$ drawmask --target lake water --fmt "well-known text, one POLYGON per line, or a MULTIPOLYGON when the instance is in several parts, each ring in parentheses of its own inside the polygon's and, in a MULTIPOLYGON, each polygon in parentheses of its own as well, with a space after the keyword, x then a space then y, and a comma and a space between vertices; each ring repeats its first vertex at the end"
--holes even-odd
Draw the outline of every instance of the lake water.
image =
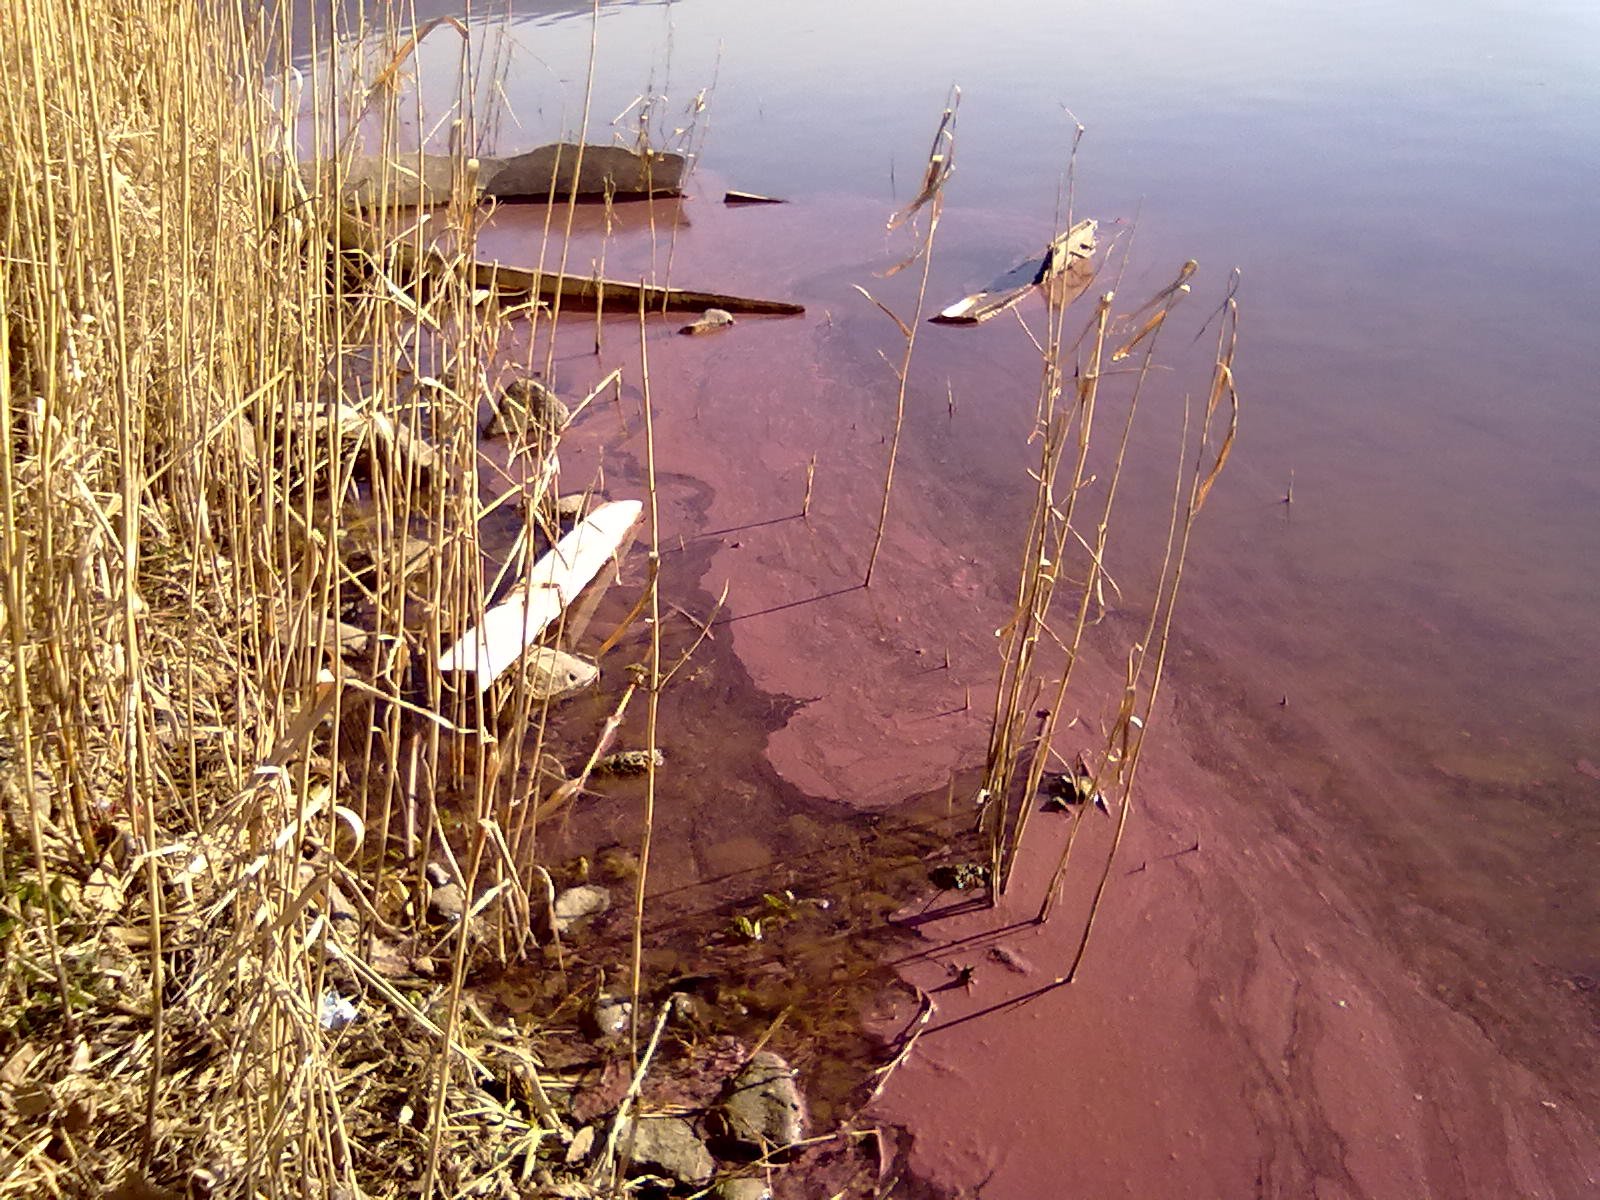
MULTIPOLYGON (((751 323, 704 342, 658 330, 649 345, 669 534, 712 546, 684 586, 729 590, 727 635, 757 692, 794 701, 758 713, 774 788, 876 810, 981 762, 983 728, 961 702, 983 709, 1027 506, 1036 359, 1016 322, 921 333, 881 586, 854 591, 870 536, 895 390, 877 352, 898 353, 891 326, 851 289, 856 283, 909 313, 915 280, 877 278, 899 250, 883 223, 914 191, 949 85, 961 85, 955 167, 935 255, 929 300, 951 301, 1043 245, 1055 228, 1075 118, 1085 126, 1073 209, 1133 245, 1120 293, 1143 299, 1192 256, 1203 266, 1172 347, 1175 371, 1154 386, 1125 505, 1128 609, 1137 612, 1183 391, 1203 390, 1185 351, 1235 266, 1242 271, 1241 438, 1197 534, 1142 806, 1111 909, 1080 984, 1014 1009, 1000 1002, 1041 982, 1001 970, 941 1002, 941 1022, 875 1112, 915 1133, 914 1170, 953 1195, 1589 1196, 1600 1186, 1600 620, 1600 68, 1600 9, 1589 3, 1367 2, 864 4, 680 0, 602 5, 589 137, 601 141, 640 94, 663 96, 650 124, 660 142, 685 129, 699 160, 690 198, 651 224, 636 205, 605 240, 608 273, 695 286, 801 300, 805 318, 751 323), (788 197, 783 208, 724 210, 725 185, 788 197), (818 458, 813 520, 793 521, 811 454, 818 458)), ((490 151, 506 154, 579 132, 591 32, 588 5, 518 3, 476 47, 508 64, 490 151)), ((978 927, 930 931, 907 976, 934 987, 978 927)), ((540 224, 503 211, 484 246, 507 261, 535 261, 540 224)), ((461 45, 446 28, 423 43, 424 69, 448 73, 461 45)), ((563 345, 559 368, 575 387, 602 372, 583 347, 563 345)), ((600 253, 602 217, 585 210, 575 251, 584 271, 600 253)), ((627 326, 612 326, 607 353, 628 361, 627 326)), ((638 429, 609 462, 625 480, 638 429)))

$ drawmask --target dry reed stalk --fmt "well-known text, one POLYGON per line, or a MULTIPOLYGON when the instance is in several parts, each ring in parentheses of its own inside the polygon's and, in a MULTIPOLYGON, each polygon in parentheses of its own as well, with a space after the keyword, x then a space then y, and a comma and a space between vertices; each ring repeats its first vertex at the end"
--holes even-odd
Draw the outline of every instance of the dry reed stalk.
MULTIPOLYGON (((1086 468, 1112 321, 1113 292, 1106 292, 1084 333, 1068 347, 1064 342, 1061 311, 1052 296, 1043 340, 1028 332, 1044 364, 1036 416, 1040 455, 1035 471, 1035 502, 1024 544, 1015 611, 1002 630, 1002 657, 985 770, 979 793, 980 825, 987 832, 990 855, 990 903, 1004 890, 1021 849, 1035 798, 1052 761, 1060 761, 1070 778, 1099 801, 1102 787, 1118 792, 1118 820, 1109 854, 1114 856, 1125 828, 1138 745, 1142 743, 1155 686, 1146 679, 1146 663, 1163 661, 1170 630, 1170 606, 1187 547, 1186 536, 1174 547, 1179 528, 1176 491, 1173 523, 1145 638, 1128 652, 1128 675, 1118 713, 1086 780, 1078 779, 1079 764, 1063 762, 1054 744, 1094 604, 1106 608, 1106 558, 1113 511, 1129 447, 1133 420, 1153 364, 1158 337, 1174 307, 1188 294, 1196 263, 1185 263, 1172 283, 1120 321, 1143 321, 1110 356, 1113 363, 1142 352, 1091 537, 1077 529, 1078 498, 1099 481, 1086 468), (1041 642, 1053 644, 1063 663, 1030 748, 1024 737, 1027 715, 1036 709, 1040 695, 1027 696, 1041 642), (1069 556, 1082 558, 1084 565, 1071 622, 1058 631, 1048 617, 1069 556), (1063 363, 1082 346, 1087 358, 1077 366, 1073 405, 1062 408, 1063 363), (1027 769, 1018 788, 1016 770, 1027 753, 1027 769), (1076 451, 1068 466, 1062 456, 1075 442, 1076 451)), ((1230 375, 1236 325, 1235 276, 1221 310, 1230 333, 1226 345, 1219 341, 1217 372, 1237 413, 1230 375)), ((1064 879, 1085 810, 1078 808, 1037 918, 1045 920, 1064 879)), ((1195 477, 1194 496, 1210 491, 1231 444, 1232 424, 1208 474, 1195 477)), ((1067 176, 1068 221, 1075 190, 1076 155, 1084 130, 1077 122, 1067 176)), ((1085 944, 1109 877, 1109 856, 1084 925, 1085 944)), ((1221 395, 1214 381, 1202 446, 1208 444, 1209 422, 1221 395)), ((1180 526, 1186 535, 1192 515, 1180 526)))
POLYGON ((960 98, 959 88, 953 88, 939 123, 926 166, 922 189, 908 206, 891 217, 888 227, 891 231, 911 219, 923 206, 928 208, 926 231, 911 256, 895 266, 887 274, 893 274, 920 260, 922 267, 914 310, 909 325, 858 284, 857 290, 893 321, 904 337, 904 350, 899 366, 893 369, 897 382, 895 418, 886 468, 881 505, 863 584, 870 586, 884 536, 902 432, 910 369, 918 330, 921 324, 931 267, 933 246, 942 210, 945 186, 953 169, 954 133, 955 117, 960 98))
MULTIPOLYGON (((1239 401, 1232 370, 1238 339, 1237 270, 1230 280, 1219 327, 1211 383, 1194 453, 1195 457, 1180 523, 1175 502, 1173 525, 1180 525, 1175 552, 1170 531, 1167 556, 1146 633, 1135 656, 1112 738, 1122 746, 1121 784, 1116 827, 1096 885, 1073 958, 1063 978, 1070 983, 1080 968, 1110 880, 1112 866, 1124 835, 1132 805, 1133 786, 1151 714, 1160 691, 1183 572, 1195 523, 1230 455, 1238 430, 1239 401), (1218 412, 1226 400, 1225 427, 1217 438, 1218 412), (1148 666, 1150 678, 1142 699, 1137 690, 1148 666)), ((1053 881, 1045 903, 1053 899, 1058 881, 1053 881)))
POLYGON ((641 999, 645 897, 653 836, 656 794, 658 711, 662 683, 661 662, 659 576, 659 514, 656 478, 653 410, 646 330, 646 313, 642 296, 639 311, 639 337, 650 538, 648 595, 650 599, 650 649, 647 669, 646 762, 646 789, 634 902, 632 948, 630 968, 630 1050, 638 1065, 638 1021, 641 999))
MULTIPOLYGON (((24 861, 7 854, 0 878, 49 895, 98 869, 111 877, 106 911, 23 900, 5 948, 41 965, 48 987, 3 976, 15 1011, 56 1022, 68 1041, 90 1027, 105 1050, 93 1076, 102 1118, 76 1137, 77 1172, 100 1181, 143 1166, 181 1190, 188 1163, 221 1171, 220 1194, 285 1195, 373 1186, 350 1130, 369 1118, 358 1097, 340 1094, 336 1042, 317 1025, 324 990, 364 979, 371 1013, 400 1002, 360 955, 395 932, 394 873, 385 851, 407 761, 416 763, 420 846, 431 842, 473 888, 485 876, 474 918, 495 927, 500 955, 515 955, 531 919, 493 803, 507 764, 481 753, 470 776, 471 834, 458 863, 434 803, 442 756, 483 735, 482 712, 448 711, 426 653, 416 680, 395 648, 442 637, 483 602, 474 429, 479 375, 504 330, 459 292, 411 296, 384 275, 383 255, 330 274, 325 200, 296 193, 268 158, 294 159, 295 112, 240 80, 267 79, 266 46, 289 62, 289 12, 262 26, 246 6, 127 0, 96 16, 79 4, 11 2, 0 62, 0 237, 0 409, 13 451, 0 459, 0 511, 6 519, 0 614, 7 732, 19 750, 4 793, 6 829, 31 845, 24 861), (323 413, 335 397, 366 422, 385 422, 439 448, 431 472, 323 413), (114 1022, 93 948, 106 930, 136 931, 138 951, 123 965, 114 1022), (364 609, 371 661, 346 660, 326 617, 364 609), (455 367, 427 413, 400 382, 455 367), (331 892, 347 893, 360 927, 353 936, 327 917, 331 892), (337 731, 355 721, 353 791, 338 766, 337 731), (409 545, 426 532, 417 568, 409 545), (200 1065, 174 1073, 175 1054, 200 1065)), ((404 102, 392 81, 411 47, 388 29, 389 65, 361 94, 366 128, 393 143, 404 102)), ((434 1077, 428 1170, 441 1163, 465 1094, 460 1074, 442 1066, 434 1077)), ((476 219, 469 164, 459 155, 455 202, 444 215, 456 253, 470 254, 476 219)), ((333 66, 314 72, 305 108, 323 136, 342 136, 333 66)), ((456 1044, 463 995, 460 939, 441 1023, 425 1022, 439 1049, 456 1044)), ((71 1082, 64 1057, 38 1065, 53 1087, 71 1082)), ((317 34, 312 55, 334 63, 333 47, 317 34)), ((423 230, 400 232, 420 251, 423 230)), ((456 145, 470 138, 470 104, 456 145)))
MULTIPOLYGON (((1123 420, 1092 545, 1071 527, 1071 515, 1079 488, 1075 487, 1055 545, 1054 556, 1058 571, 1069 550, 1069 535, 1087 555, 1086 573, 1078 591, 1078 603, 1070 633, 1062 639, 1065 661, 1053 700, 1047 707, 1047 715, 1035 743, 1023 789, 1025 798, 1037 794, 1054 751, 1054 739, 1074 673, 1092 602, 1101 596, 1112 516, 1127 455, 1134 421, 1155 357, 1157 340, 1168 313, 1187 292, 1187 280, 1195 271, 1192 261, 1180 270, 1177 281, 1159 295, 1165 300, 1158 323, 1141 335, 1144 349, 1123 420)), ((1032 806, 1024 802, 1001 864, 999 880, 1002 891, 1021 844, 1032 806)), ((1102 339, 1098 334, 1090 358, 1089 375, 1098 382, 1101 370, 1102 339)), ((1091 789, 1098 790, 1098 772, 1091 789)))

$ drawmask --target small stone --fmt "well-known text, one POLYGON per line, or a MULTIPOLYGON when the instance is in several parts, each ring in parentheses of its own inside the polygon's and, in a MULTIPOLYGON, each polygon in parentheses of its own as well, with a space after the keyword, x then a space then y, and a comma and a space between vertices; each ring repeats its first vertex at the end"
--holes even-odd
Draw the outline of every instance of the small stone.
POLYGON ((556 897, 553 907, 558 931, 564 933, 579 920, 608 911, 611 903, 610 889, 597 885, 585 884, 566 889, 556 897))
POLYGON ((618 1036, 628 1028, 631 1019, 632 1005, 626 1000, 603 992, 598 994, 586 1015, 586 1023, 591 1033, 600 1038, 608 1038, 618 1036))
POLYGON ((631 1161, 630 1174, 662 1175, 685 1184, 697 1185, 707 1183, 715 1174, 715 1161, 688 1121, 675 1117, 641 1117, 630 1121, 620 1140, 623 1153, 631 1161))
POLYGON ((525 655, 522 666, 525 684, 532 699, 536 701, 550 700, 588 687, 599 678, 600 670, 594 663, 553 647, 540 647, 525 655))
POLYGON ((678 333, 693 336, 708 334, 730 326, 735 322, 732 314, 722 309, 710 308, 699 319, 681 328, 678 333))
POLYGON ((438 922, 450 924, 459 924, 464 917, 467 908, 464 890, 454 882, 431 888, 428 906, 430 918, 438 922))
POLYGON ((723 1127, 731 1140, 760 1151, 791 1145, 804 1137, 805 1121, 803 1101, 793 1071, 783 1058, 768 1050, 754 1055, 730 1082, 720 1108, 723 1127))
POLYGON ((764 1180, 757 1178, 731 1178, 722 1180, 711 1193, 715 1200, 772 1200, 772 1194, 764 1180))
POLYGON ((583 493, 571 493, 559 497, 556 502, 556 512, 559 518, 570 520, 577 520, 586 514, 590 499, 590 495, 583 493))
POLYGON ((568 1166, 575 1166, 587 1159, 593 1147, 596 1136, 594 1126, 584 1126, 574 1136, 565 1153, 564 1163, 568 1166))

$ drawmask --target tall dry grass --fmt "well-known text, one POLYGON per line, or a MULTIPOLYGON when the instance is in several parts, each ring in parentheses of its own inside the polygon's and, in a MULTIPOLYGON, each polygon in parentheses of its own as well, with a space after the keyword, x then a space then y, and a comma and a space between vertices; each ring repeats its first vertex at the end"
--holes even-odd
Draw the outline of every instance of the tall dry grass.
MULTIPOLYGON (((400 80, 422 32, 356 16, 309 41, 322 70, 287 70, 296 33, 243 1, 5 0, 8 33, 0 51, 0 412, 9 443, 0 460, 0 676, 5 724, 0 754, 0 1195, 290 1196, 511 1193, 527 1185, 540 1145, 570 1138, 524 1039, 476 1015, 463 987, 472 968, 525 955, 554 895, 537 861, 538 822, 579 792, 589 771, 540 796, 548 705, 519 673, 485 703, 438 669, 436 658, 554 533, 550 430, 516 419, 517 468, 494 476, 477 453, 478 420, 508 361, 512 321, 553 322, 558 314, 495 305, 457 267, 472 259, 480 216, 467 149, 478 144, 481 66, 462 37, 461 89, 446 119, 456 151, 453 202, 422 221, 384 206, 363 226, 292 170, 298 143, 384 153, 399 191, 402 130, 421 123, 400 80), (425 930, 429 895, 448 887, 471 899, 473 934, 425 930), (481 543, 482 518, 507 504, 523 512, 523 531, 508 555, 481 543), (331 1006, 352 997, 364 1019, 339 1030, 331 1006)), ((1086 534, 1076 512, 1109 327, 1104 301, 1076 376, 1057 307, 1043 342, 1039 491, 991 746, 989 795, 1009 796, 1024 764, 1030 795, 1049 757, 1019 735, 1054 590, 1071 552, 1088 555, 1069 647, 1076 647, 1099 586, 1112 498, 1086 534)), ((1159 670, 1188 534, 1228 443, 1199 462, 1175 509, 1169 571, 1131 678, 1121 727, 1128 782, 1159 670)), ((600 734, 589 768, 640 690, 653 750, 662 671, 653 482, 649 582, 634 615, 651 614, 649 659, 600 734)), ((630 978, 638 1055, 644 898, 656 787, 649 756, 630 978)), ((950 148, 948 112, 934 147, 922 257, 924 290, 950 148)), ((1025 818, 997 803, 985 810, 998 880, 1014 857, 1025 818)), ((898 373, 897 417, 872 559, 884 533, 921 291, 898 373)), ((1230 323, 1204 419, 1206 443, 1232 395, 1230 323)), ((551 196, 546 238, 571 223, 572 198, 551 196)), ((652 480, 655 458, 646 369, 646 452, 652 480)), ((460 37, 448 22, 425 35, 460 37)))
MULTIPOLYGON (((459 1190, 503 1173, 561 1124, 549 1107, 512 1106, 510 1077, 542 1096, 531 1059, 489 1029, 463 1031, 462 984, 470 955, 512 960, 529 945, 540 902, 528 894, 528 807, 512 797, 538 781, 520 749, 544 710, 515 682, 511 726, 491 734, 485 705, 454 689, 422 647, 449 645, 486 600, 478 531, 487 493, 527 503, 526 557, 546 509, 547 473, 484 482, 476 450, 479 410, 509 319, 446 268, 421 292, 407 285, 393 247, 424 245, 417 222, 388 221, 389 238, 337 253, 342 217, 329 196, 306 193, 292 169, 301 104, 322 138, 343 133, 337 96, 358 92, 379 148, 393 148, 404 94, 392 81, 409 53, 406 30, 380 26, 334 31, 378 62, 353 82, 335 70, 268 82, 294 40, 251 4, 9 0, 0 63, 0 414, 9 442, 1 461, 5 856, 0 861, 0 1102, 16 1119, 0 1120, 0 1192, 18 1195, 98 1194, 122 1180, 130 1194, 317 1195, 459 1190), (433 861, 482 907, 484 938, 453 937, 438 948, 451 964, 434 996, 395 986, 382 965, 420 924, 433 861), (368 1019, 343 1038, 327 1025, 327 1004, 356 995, 368 1019), (456 1113, 501 1113, 468 1148, 456 1113), (438 803, 446 780, 466 827, 449 837, 438 803)), ((456 202, 431 217, 455 255, 471 257, 478 214, 468 158, 459 154, 456 202)))

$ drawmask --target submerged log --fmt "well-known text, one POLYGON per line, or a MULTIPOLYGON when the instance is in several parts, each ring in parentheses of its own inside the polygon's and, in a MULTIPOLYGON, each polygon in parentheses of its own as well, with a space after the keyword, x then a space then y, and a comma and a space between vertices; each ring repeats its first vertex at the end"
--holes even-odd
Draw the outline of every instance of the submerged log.
MULTIPOLYGON (((687 161, 682 154, 658 151, 639 152, 619 146, 563 143, 543 146, 523 154, 506 157, 478 156, 474 188, 483 195, 501 201, 564 200, 575 192, 580 199, 622 199, 680 195, 687 161)), ((308 190, 323 194, 337 194, 342 201, 362 207, 381 205, 398 208, 429 207, 449 203, 457 164, 451 155, 357 156, 341 163, 325 160, 301 164, 301 173, 308 190)))
POLYGON ((335 243, 341 251, 365 254, 393 269, 406 282, 429 277, 444 278, 454 274, 463 275, 472 287, 492 293, 502 299, 555 301, 559 297, 564 308, 589 311, 607 305, 623 311, 638 312, 641 302, 648 311, 702 311, 715 308, 738 314, 765 315, 800 315, 806 310, 800 304, 676 288, 670 288, 547 271, 542 272, 489 261, 457 261, 432 248, 419 252, 411 242, 387 239, 377 228, 351 213, 341 212, 335 219, 335 243))

